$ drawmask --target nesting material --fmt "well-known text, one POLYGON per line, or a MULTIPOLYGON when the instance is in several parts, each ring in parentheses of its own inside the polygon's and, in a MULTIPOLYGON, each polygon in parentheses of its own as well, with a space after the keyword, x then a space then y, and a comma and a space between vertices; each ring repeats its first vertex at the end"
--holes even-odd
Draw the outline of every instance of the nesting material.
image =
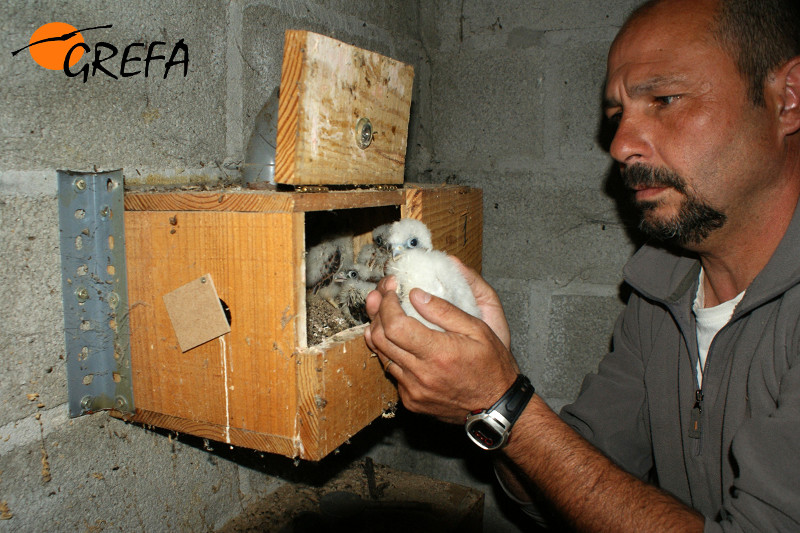
POLYGON ((311 296, 307 298, 306 306, 307 320, 307 340, 308 346, 313 346, 319 344, 326 339, 353 326, 350 322, 344 315, 341 310, 335 307, 329 302, 321 297, 311 296))

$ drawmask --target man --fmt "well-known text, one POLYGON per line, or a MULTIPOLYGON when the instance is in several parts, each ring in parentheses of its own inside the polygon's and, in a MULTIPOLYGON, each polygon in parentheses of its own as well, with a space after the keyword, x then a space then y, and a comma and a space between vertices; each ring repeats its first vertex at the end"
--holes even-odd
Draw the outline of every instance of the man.
MULTIPOLYGON (((523 501, 540 492, 575 529, 621 531, 685 531, 800 530, 800 213, 796 211, 800 190, 800 22, 796 0, 660 0, 643 5, 624 25, 608 54, 605 111, 617 128, 610 150, 642 213, 642 229, 671 247, 643 246, 624 269, 633 293, 615 328, 613 349, 585 381, 578 399, 558 417, 535 395, 523 406, 506 445, 494 454, 506 488, 523 501)), ((403 403, 409 409, 462 425, 467 414, 492 406, 508 390, 517 391, 518 366, 509 350, 508 326, 495 293, 476 273, 467 273, 484 315, 483 323, 418 290, 410 298, 422 316, 446 330, 443 334, 426 328, 400 310, 392 278, 385 278, 367 300, 372 321, 365 338, 397 383, 403 403)), ((513 419, 521 410, 505 406, 513 419)))

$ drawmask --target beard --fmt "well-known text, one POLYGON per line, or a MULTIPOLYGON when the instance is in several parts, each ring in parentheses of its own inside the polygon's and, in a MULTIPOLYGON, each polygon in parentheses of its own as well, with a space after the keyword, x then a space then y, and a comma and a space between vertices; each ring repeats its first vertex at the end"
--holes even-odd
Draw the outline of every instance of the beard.
POLYGON ((642 164, 636 164, 622 170, 622 177, 626 186, 632 189, 637 186, 656 187, 669 187, 681 194, 682 200, 677 214, 667 219, 656 217, 653 213, 657 207, 663 204, 663 200, 645 201, 636 202, 637 207, 641 210, 640 230, 647 235, 662 241, 672 242, 682 246, 689 244, 698 244, 705 240, 712 231, 721 228, 726 222, 726 215, 710 206, 698 197, 688 186, 685 179, 676 173, 667 169, 649 167, 642 164))

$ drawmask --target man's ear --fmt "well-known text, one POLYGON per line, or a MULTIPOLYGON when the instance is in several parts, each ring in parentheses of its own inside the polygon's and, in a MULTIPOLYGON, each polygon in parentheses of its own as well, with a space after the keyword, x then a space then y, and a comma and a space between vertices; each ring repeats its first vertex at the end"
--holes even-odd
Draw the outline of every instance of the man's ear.
POLYGON ((786 62, 771 78, 767 85, 773 85, 774 94, 777 98, 781 134, 788 136, 800 131, 800 55, 786 62))

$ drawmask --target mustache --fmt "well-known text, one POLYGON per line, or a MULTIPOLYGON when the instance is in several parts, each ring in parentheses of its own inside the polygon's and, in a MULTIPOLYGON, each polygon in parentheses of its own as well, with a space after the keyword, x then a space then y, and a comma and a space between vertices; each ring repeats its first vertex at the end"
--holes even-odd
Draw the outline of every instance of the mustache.
POLYGON ((668 169, 660 167, 651 167, 640 163, 626 167, 620 172, 624 183, 627 188, 632 189, 647 187, 670 187, 681 193, 686 193, 687 189, 686 182, 680 175, 668 169))

